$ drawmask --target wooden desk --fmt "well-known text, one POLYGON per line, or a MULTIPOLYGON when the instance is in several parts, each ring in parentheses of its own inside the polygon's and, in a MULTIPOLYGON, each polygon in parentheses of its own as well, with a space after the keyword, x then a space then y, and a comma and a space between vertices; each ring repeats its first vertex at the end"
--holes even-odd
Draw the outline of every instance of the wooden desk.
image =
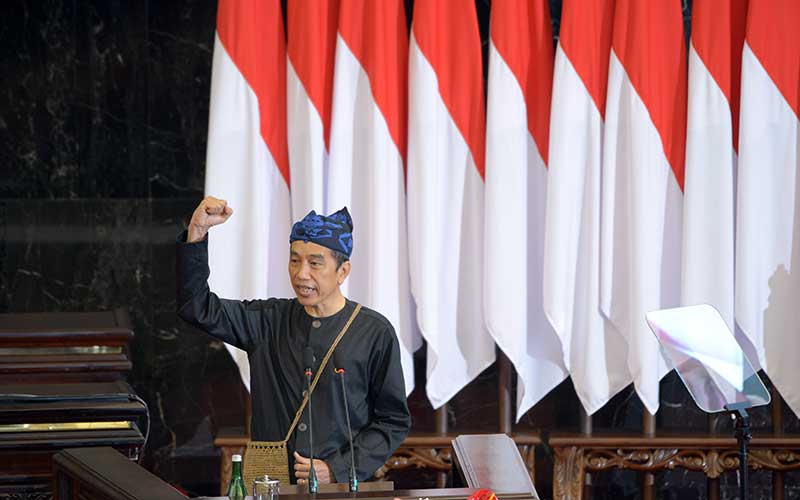
MULTIPOLYGON (((186 500, 185 496, 157 477, 110 448, 65 449, 54 457, 54 473, 56 480, 55 500, 186 500)), ((354 494, 340 492, 320 493, 316 495, 300 494, 280 494, 281 500, 348 500, 357 499, 380 500, 392 500, 396 498, 415 500, 422 498, 437 500, 464 500, 479 490, 468 488, 457 488, 453 489, 436 489, 377 491, 360 491, 354 494)), ((532 500, 530 493, 510 493, 497 495, 500 500, 532 500)), ((227 500, 227 497, 204 497, 208 500, 227 500)))
MULTIPOLYGON (((395 453, 376 471, 374 478, 384 480, 391 471, 412 468, 426 468, 441 473, 448 473, 452 467, 452 440, 456 438, 458 434, 412 434, 407 437, 395 453)), ((249 438, 239 429, 233 429, 229 430, 221 429, 213 444, 221 450, 220 475, 220 493, 225 494, 231 475, 231 457, 235 454, 243 454, 249 438)), ((535 447, 541 443, 541 438, 536 434, 509 434, 516 444, 532 479, 535 484, 535 447)))
MULTIPOLYGON (((392 500, 396 498, 414 500, 428 498, 432 500, 465 500, 478 490, 469 488, 450 488, 448 489, 429 489, 384 491, 362 492, 353 495, 349 494, 344 495, 339 493, 319 493, 315 495, 280 495, 280 500, 350 500, 354 498, 374 500, 392 500)), ((500 500, 533 500, 528 493, 512 493, 510 494, 501 494, 496 497, 500 500)), ((227 500, 227 497, 203 497, 204 500, 227 500)), ((249 495, 247 499, 253 499, 249 495)))
MULTIPOLYGON (((394 484, 390 481, 371 481, 369 482, 359 482, 359 493, 371 491, 394 491, 394 484)), ((349 483, 327 483, 318 485, 318 493, 349 493, 349 483)), ((291 484, 289 485, 280 485, 281 496, 288 495, 302 495, 306 493, 308 489, 308 485, 301 485, 291 484)))
MULTIPOLYGON (((732 437, 701 435, 659 435, 652 437, 618 434, 613 435, 553 434, 548 441, 555 454, 553 485, 553 497, 557 500, 581 500, 583 496, 583 486, 586 473, 617 468, 645 472, 652 472, 679 467, 702 472, 709 478, 717 478, 724 472, 738 469, 739 465, 737 441, 732 437)), ((749 463, 751 468, 778 471, 800 470, 800 436, 754 437, 749 446, 749 463)))

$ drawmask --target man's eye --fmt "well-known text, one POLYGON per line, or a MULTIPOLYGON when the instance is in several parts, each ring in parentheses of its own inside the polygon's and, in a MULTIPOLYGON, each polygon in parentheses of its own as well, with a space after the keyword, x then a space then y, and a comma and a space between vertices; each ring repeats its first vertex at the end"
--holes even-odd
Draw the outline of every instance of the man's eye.
POLYGON ((320 267, 321 265, 321 263, 319 262, 312 262, 311 265, 315 267, 320 267))

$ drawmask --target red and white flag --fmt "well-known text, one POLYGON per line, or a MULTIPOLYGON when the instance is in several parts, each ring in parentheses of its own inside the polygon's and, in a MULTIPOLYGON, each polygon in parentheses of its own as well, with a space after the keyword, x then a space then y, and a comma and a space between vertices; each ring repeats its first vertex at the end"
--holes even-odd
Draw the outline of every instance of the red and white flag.
MULTIPOLYGON (((290 226, 289 173, 286 142, 285 39, 279 0, 219 0, 213 58, 205 189, 206 194, 227 200, 236 211, 226 224, 216 227, 209 237, 210 288, 221 296, 234 299, 246 299, 291 295, 291 290, 286 269, 290 226)), ((249 391, 250 376, 246 353, 228 346, 237 363, 244 382, 249 391)))
POLYGON ((400 343, 406 391, 410 393, 414 386, 413 353, 421 344, 412 311, 409 279, 405 192, 405 160, 407 137, 408 82, 407 78, 408 36, 404 5, 401 0, 350 0, 341 12, 338 28, 332 114, 328 192, 328 211, 348 206, 355 222, 352 272, 343 286, 344 294, 384 314, 394 327, 400 343))
POLYGON ((587 1, 565 0, 563 4, 559 42, 556 52, 551 113, 544 267, 544 310, 561 340, 565 365, 568 369, 578 396, 588 414, 594 413, 632 381, 627 365, 627 345, 624 338, 600 311, 599 283, 600 275, 600 217, 602 148, 606 91, 613 25, 614 0, 595 0, 587 1))
POLYGON ((287 2, 288 43, 287 94, 288 142, 291 176, 292 220, 299 220, 312 209, 320 213, 327 213, 328 208, 325 203, 327 177, 334 60, 339 9, 339 0, 293 1, 287 2))
POLYGON ((553 43, 550 14, 546 0, 509 0, 493 4, 490 27, 485 186, 485 310, 487 326, 498 345, 513 364, 518 375, 517 420, 567 376, 559 339, 545 316, 542 303, 543 243, 546 200, 548 140, 553 63, 553 43))
POLYGON ((638 394, 649 412, 655 414, 659 405, 659 380, 669 371, 655 337, 645 322, 645 312, 679 305, 680 295, 683 185, 686 124, 686 55, 680 2, 627 0, 617 0, 609 69, 603 151, 601 245, 601 309, 628 341, 628 365, 638 394))
POLYGON ((427 394, 434 408, 441 406, 495 360, 494 343, 485 326, 482 303, 483 279, 484 171, 485 125, 481 46, 474 3, 463 1, 416 0, 409 53, 409 111, 408 202, 409 255, 412 293, 416 302, 418 326, 427 343, 427 394))
POLYGON ((734 329, 734 278, 736 163, 736 150, 738 135, 739 101, 742 47, 744 42, 747 0, 714 0, 694 3, 692 15, 692 33, 688 65, 688 104, 687 123, 682 285, 682 304, 687 305, 709 303, 718 309, 730 328, 734 329))
POLYGON ((789 406, 800 416, 800 382, 796 374, 797 359, 800 348, 800 217, 800 60, 800 3, 794 0, 775 0, 771 2, 750 1, 747 19, 747 30, 742 59, 742 69, 738 180, 735 313, 738 324, 755 346, 762 366, 789 406))

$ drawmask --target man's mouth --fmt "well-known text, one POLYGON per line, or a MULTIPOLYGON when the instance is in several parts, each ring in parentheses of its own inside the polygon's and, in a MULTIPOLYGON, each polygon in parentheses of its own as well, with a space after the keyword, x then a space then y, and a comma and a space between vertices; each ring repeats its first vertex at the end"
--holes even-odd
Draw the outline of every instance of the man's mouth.
POLYGON ((299 295, 306 296, 312 295, 315 291, 315 287, 303 286, 297 285, 296 289, 299 295))

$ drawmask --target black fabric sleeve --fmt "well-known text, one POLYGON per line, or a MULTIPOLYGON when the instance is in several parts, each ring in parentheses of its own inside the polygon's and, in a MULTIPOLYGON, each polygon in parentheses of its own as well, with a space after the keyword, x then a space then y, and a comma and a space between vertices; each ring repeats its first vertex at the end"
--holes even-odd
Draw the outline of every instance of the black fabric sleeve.
MULTIPOLYGON (((407 405, 398 341, 391 326, 385 336, 385 344, 371 361, 371 385, 369 390, 374 401, 371 422, 353 437, 355 454, 355 461, 358 479, 362 481, 371 478, 400 445, 408 434, 411 424, 410 414, 407 405)), ((330 468, 336 482, 348 482, 351 459, 349 444, 324 459, 330 468)))
POLYGON ((208 264, 208 236, 199 242, 186 243, 187 234, 185 230, 178 238, 176 252, 176 302, 178 315, 184 320, 220 340, 246 351, 265 341, 269 330, 269 321, 264 312, 267 301, 241 301, 221 299, 210 290, 207 282, 210 272, 208 264))

